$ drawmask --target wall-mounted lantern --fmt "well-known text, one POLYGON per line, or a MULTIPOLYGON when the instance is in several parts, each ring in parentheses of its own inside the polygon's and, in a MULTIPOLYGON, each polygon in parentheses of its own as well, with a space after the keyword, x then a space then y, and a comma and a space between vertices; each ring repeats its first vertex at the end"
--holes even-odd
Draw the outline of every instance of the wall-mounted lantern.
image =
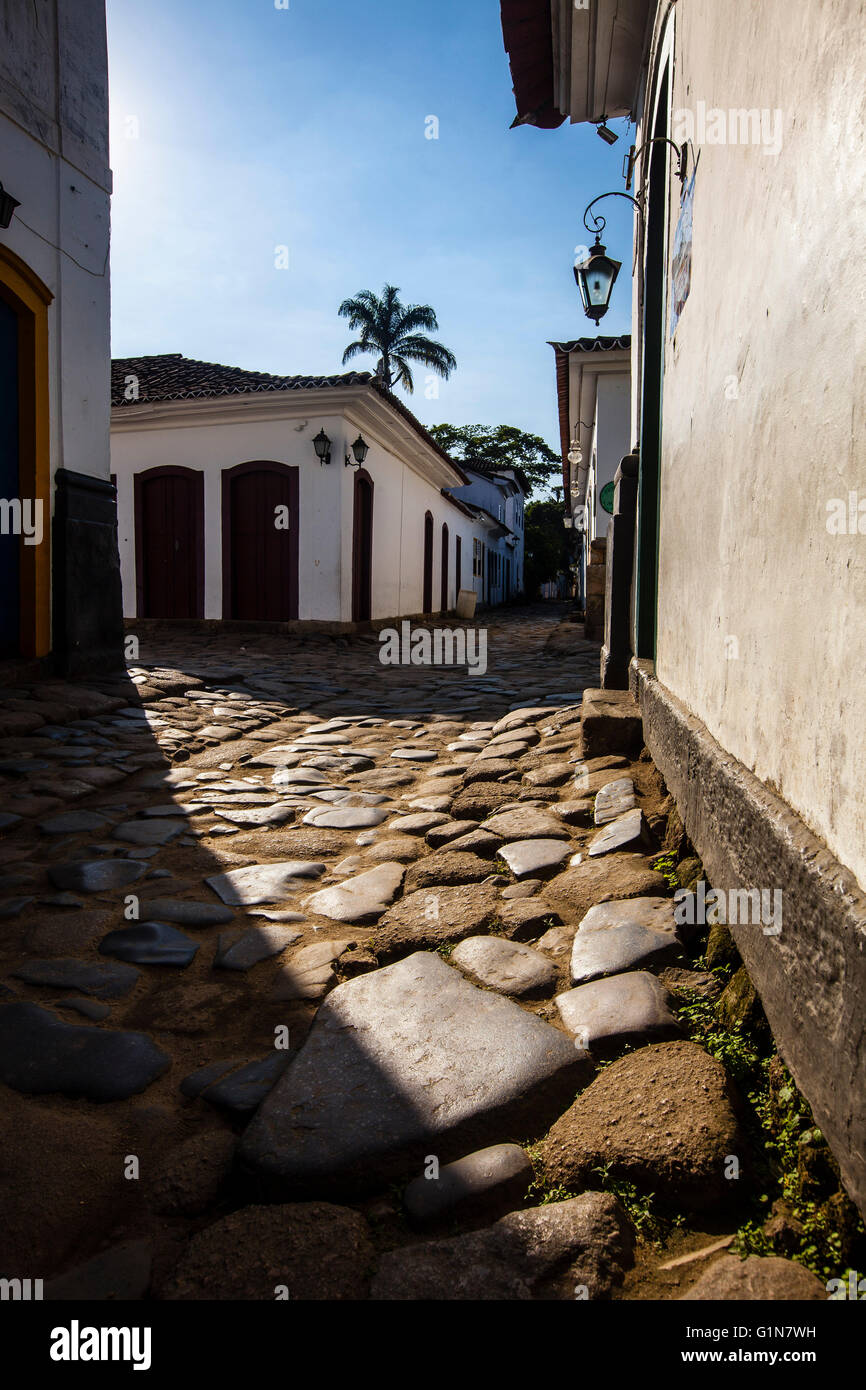
POLYGON ((580 294, 585 314, 597 324, 607 312, 613 287, 622 264, 606 256, 606 249, 596 233, 596 240, 590 250, 589 258, 574 267, 574 274, 580 294))
POLYGON ((313 445, 317 456, 321 465, 330 464, 331 458, 331 442, 323 428, 313 440, 313 445))
POLYGON ((363 465, 369 450, 369 448, 360 433, 358 437, 351 447, 354 459, 347 453, 345 457, 345 466, 350 467, 360 467, 363 465))
POLYGON ((7 230, 11 223, 16 208, 20 206, 20 201, 16 199, 4 189, 2 182, 0 182, 0 229, 7 230))

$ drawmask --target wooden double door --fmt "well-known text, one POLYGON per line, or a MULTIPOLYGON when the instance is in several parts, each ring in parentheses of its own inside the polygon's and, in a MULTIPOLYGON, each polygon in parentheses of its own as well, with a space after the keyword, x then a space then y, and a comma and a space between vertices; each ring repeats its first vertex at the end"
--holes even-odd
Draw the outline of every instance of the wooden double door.
MULTIPOLYGON (((222 563, 223 617, 251 621, 289 621, 298 617, 298 469, 277 463, 260 461, 242 464, 222 472, 222 563)), ((137 615, 148 618, 193 619, 204 617, 205 534, 203 471, 166 465, 140 473, 135 476, 137 615)))

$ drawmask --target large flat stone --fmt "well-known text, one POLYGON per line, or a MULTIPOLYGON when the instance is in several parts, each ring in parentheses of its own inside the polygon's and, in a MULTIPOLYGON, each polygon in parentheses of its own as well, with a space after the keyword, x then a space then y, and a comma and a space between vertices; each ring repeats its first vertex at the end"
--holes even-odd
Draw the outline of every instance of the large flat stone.
POLYGON ((13 976, 31 984, 67 989, 76 989, 89 996, 101 999, 124 997, 131 992, 141 972, 131 966, 92 962, 71 958, 27 961, 12 972, 13 976))
POLYGON ((300 939, 302 933, 288 926, 271 925, 238 930, 220 935, 214 964, 218 967, 245 972, 261 961, 279 954, 300 939))
POLYGON ((55 887, 75 893, 97 893, 123 887, 141 878, 148 869, 148 863, 127 859, 105 859, 107 860, 82 861, 48 866, 48 874, 55 887))
POLYGON ((599 904, 584 915, 574 939, 571 963, 572 982, 582 984, 605 975, 612 975, 643 966, 664 964, 676 958, 681 948, 674 920, 673 906, 670 900, 651 897, 599 904))
POLYGON ((380 808, 360 806, 356 807, 345 807, 334 810, 313 809, 302 818, 305 825, 345 830, 371 828, 380 825, 391 813, 380 808))
POLYGON ((681 1030, 671 1010, 671 996, 655 976, 645 971, 634 971, 590 982, 558 996, 555 1001, 564 1024, 584 1046, 601 1055, 623 1044, 656 1041, 677 1036, 681 1030))
POLYGON ((145 899, 146 911, 153 919, 193 927, 202 927, 227 924, 233 920, 235 914, 227 907, 208 902, 161 898, 145 899))
POLYGON ((635 807, 612 820, 592 838, 588 850, 589 856, 592 858, 618 851, 650 849, 653 843, 651 834, 641 808, 635 807))
POLYGON ((214 808, 217 815, 235 825, 257 827, 284 824, 294 819, 296 813, 293 807, 278 803, 268 805, 235 807, 228 809, 214 808))
POLYGON ((405 870, 401 864, 387 862, 345 881, 338 886, 323 889, 311 895, 305 902, 306 911, 343 922, 358 922, 378 918, 388 907, 393 900, 402 882, 405 870))
POLYGON ((529 947, 495 936, 480 936, 469 938, 459 943, 452 952, 451 961, 474 980, 484 986, 509 996, 520 997, 550 990, 556 982, 558 971, 549 959, 529 947))
POLYGON ((598 826, 602 826, 616 819, 621 815, 633 809, 636 805, 634 783, 630 777, 622 777, 606 783, 596 795, 594 806, 594 823, 598 826))
POLYGON ((256 865, 232 870, 207 878, 206 882, 226 904, 233 906, 254 905, 279 901, 299 886, 299 880, 318 878, 325 870, 325 863, 306 860, 288 860, 282 862, 256 865))
POLYGON ((498 813, 482 823, 481 829, 497 835, 502 840, 509 841, 547 839, 570 839, 569 831, 554 815, 529 807, 525 809, 515 809, 498 813))
POLYGON ((140 846, 162 846, 184 831, 183 822, 172 818, 153 818, 149 819, 121 823, 113 830, 113 838, 140 846))
POLYGON ((185 967, 191 963, 199 948, 199 943, 171 925, 155 921, 140 921, 108 933, 101 941, 99 947, 100 953, 139 965, 143 964, 161 966, 185 967))
POLYGON ((517 878, 523 878, 559 867, 572 851, 568 840, 548 839, 521 840, 502 846, 498 851, 499 855, 508 865, 517 878))
POLYGON ((594 1300, 609 1298, 633 1260, 634 1235, 631 1224, 617 1199, 608 1194, 590 1191, 578 1197, 508 1214, 491 1227, 444 1240, 426 1242, 387 1252, 382 1258, 370 1295, 378 1300, 449 1301, 573 1300, 577 1296, 594 1300))
POLYGON ((169 1067, 170 1059, 143 1033, 114 1031, 62 1022, 49 1011, 34 1004, 17 1002, 0 1006, 0 1079, 14 1089, 29 1094, 57 1093, 99 1101, 117 1100, 141 1092, 169 1067))
POLYGON ((418 953, 403 961, 339 985, 326 999, 301 1050, 244 1135, 240 1152, 247 1166, 285 1190, 316 1191, 342 1187, 366 1188, 408 1171, 432 1151, 444 1162, 473 1148, 507 1139, 521 1123, 537 1129, 543 1114, 553 1115, 591 1072, 588 1060, 565 1035, 500 995, 477 989, 436 954, 418 953))

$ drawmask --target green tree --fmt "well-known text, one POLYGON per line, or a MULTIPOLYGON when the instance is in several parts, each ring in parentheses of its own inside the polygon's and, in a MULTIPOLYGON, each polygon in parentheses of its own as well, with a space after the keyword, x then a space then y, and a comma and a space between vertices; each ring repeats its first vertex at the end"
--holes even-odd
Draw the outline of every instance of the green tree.
POLYGON ((409 362, 418 362, 447 379, 457 364, 454 355, 440 343, 428 337, 418 330, 438 331, 438 322, 434 310, 428 305, 404 305, 399 298, 399 288, 385 284, 382 297, 366 289, 343 301, 338 312, 360 336, 347 347, 342 357, 343 365, 360 354, 373 353, 377 354, 376 373, 389 389, 400 383, 411 395, 414 384, 409 362))
POLYGON ((551 475, 559 473, 562 466, 560 457, 538 436, 509 425, 490 426, 478 425, 453 426, 447 423, 431 427, 430 432, 439 444, 460 463, 467 467, 478 467, 485 472, 495 469, 513 469, 521 479, 527 493, 545 487, 551 475))
POLYGON ((525 591, 528 599, 537 598, 541 584, 554 580, 563 572, 570 572, 574 561, 574 532, 564 527, 562 505, 556 502, 543 500, 528 503, 525 510, 524 529, 525 557, 524 561, 525 591))

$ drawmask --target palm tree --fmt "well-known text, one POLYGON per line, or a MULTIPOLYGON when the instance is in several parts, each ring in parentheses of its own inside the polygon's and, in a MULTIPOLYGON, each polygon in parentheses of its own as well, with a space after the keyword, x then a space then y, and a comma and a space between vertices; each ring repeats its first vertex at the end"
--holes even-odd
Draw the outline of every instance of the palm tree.
POLYGON ((386 284, 381 298, 367 289, 340 304, 339 315, 349 319, 352 328, 361 335, 346 348, 342 360, 344 364, 360 354, 374 352, 378 355, 376 374, 389 390, 400 382, 410 394, 415 387, 408 360, 422 363, 447 380, 457 364, 454 355, 442 345, 417 330, 437 331, 439 326, 435 313, 429 305, 404 305, 399 298, 399 289, 386 284))

